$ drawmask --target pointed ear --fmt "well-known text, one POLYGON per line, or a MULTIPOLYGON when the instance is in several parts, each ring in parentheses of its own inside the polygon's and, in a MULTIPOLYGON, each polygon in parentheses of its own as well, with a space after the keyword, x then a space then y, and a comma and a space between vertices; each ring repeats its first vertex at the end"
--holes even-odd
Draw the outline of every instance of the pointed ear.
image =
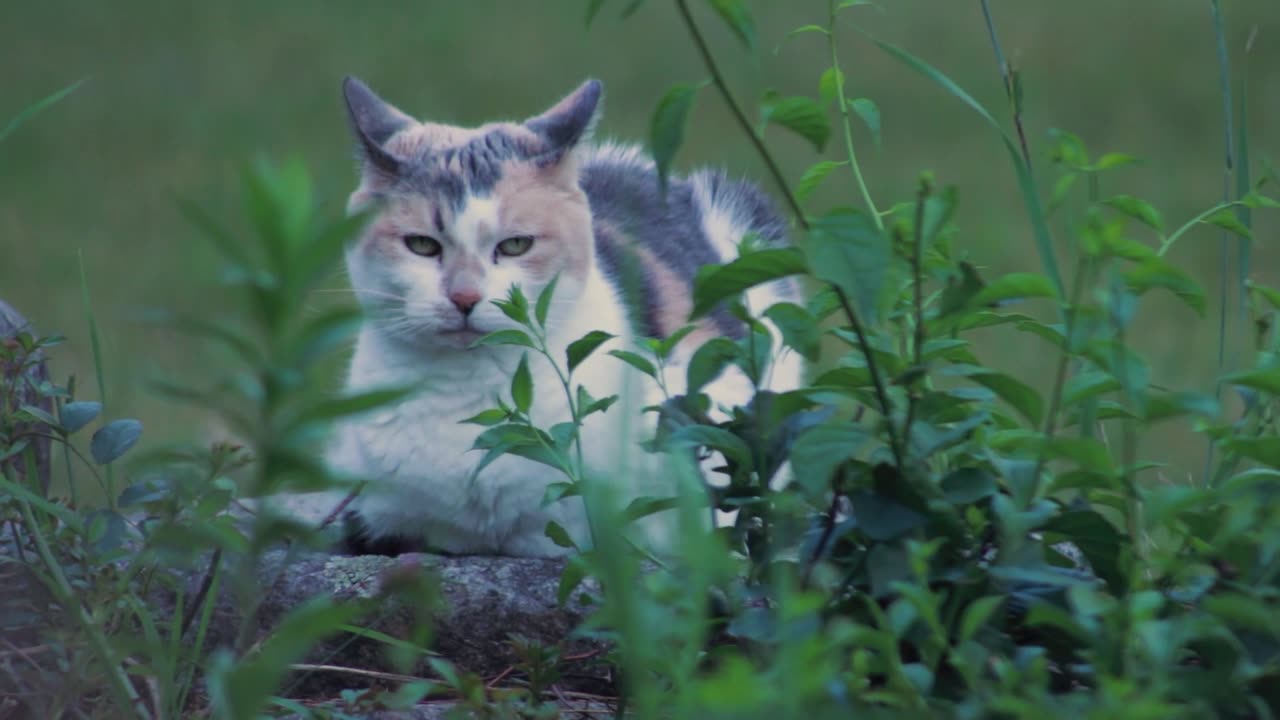
POLYGON ((524 126, 544 139, 549 149, 558 155, 570 150, 590 134, 595 121, 602 93, 602 85, 599 80, 589 79, 567 96, 542 114, 525 121, 524 126))
POLYGON ((394 175, 400 171, 402 161, 385 148, 385 144, 396 132, 414 122, 410 117, 380 98, 361 81, 353 76, 348 76, 344 79, 343 90, 351 128, 359 144, 358 150, 366 161, 383 172, 394 175))

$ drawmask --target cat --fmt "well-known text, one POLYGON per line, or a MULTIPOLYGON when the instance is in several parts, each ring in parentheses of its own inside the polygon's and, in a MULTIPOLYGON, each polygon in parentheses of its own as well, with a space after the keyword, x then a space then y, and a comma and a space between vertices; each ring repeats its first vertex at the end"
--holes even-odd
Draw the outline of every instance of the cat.
MULTIPOLYGON (((368 227, 346 249, 347 272, 365 313, 346 384, 353 391, 412 382, 420 390, 396 406, 341 423, 328 451, 331 469, 368 482, 344 515, 345 549, 352 554, 394 554, 427 549, 448 553, 546 557, 566 552, 544 534, 548 521, 555 520, 580 544, 590 540, 582 499, 572 496, 543 507, 544 489, 565 478, 554 469, 517 456, 505 455, 476 472, 484 451, 471 449, 483 427, 463 422, 506 394, 524 348, 472 345, 487 333, 516 326, 495 304, 516 284, 531 301, 556 279, 546 327, 553 357, 563 358, 566 345, 595 329, 617 336, 578 367, 574 378, 598 398, 617 393, 623 399, 610 410, 587 417, 581 436, 586 468, 634 497, 645 482, 661 480, 661 463, 637 445, 654 427, 640 420, 640 408, 655 401, 656 385, 605 351, 635 348, 643 337, 666 337, 689 322, 692 280, 700 267, 732 260, 747 233, 769 244, 786 243, 787 226, 758 187, 707 169, 672 179, 661 190, 653 160, 635 147, 590 141, 601 105, 602 84, 590 79, 546 111, 522 122, 499 122, 468 128, 418 121, 384 101, 358 79, 347 77, 342 87, 359 164, 359 184, 349 198, 348 210, 370 212, 368 227)), ((536 392, 530 417, 543 428, 571 419, 555 369, 531 352, 528 361, 536 392)), ((680 344, 666 379, 672 394, 683 392, 684 362, 703 341, 717 335, 743 337, 745 325, 724 310, 709 314, 680 344)), ((730 368, 704 390, 720 409, 746 404, 755 390, 740 369, 730 368)), ((799 386, 802 361, 793 353, 778 353, 767 383, 774 390, 799 386)), ((750 289, 747 301, 756 313, 793 296, 793 288, 781 281, 750 289)))

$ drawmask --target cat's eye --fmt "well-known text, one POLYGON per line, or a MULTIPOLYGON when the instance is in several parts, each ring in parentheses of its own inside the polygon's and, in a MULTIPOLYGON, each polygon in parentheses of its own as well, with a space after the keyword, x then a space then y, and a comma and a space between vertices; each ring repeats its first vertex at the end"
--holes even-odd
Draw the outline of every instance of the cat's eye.
POLYGON ((504 240, 497 245, 497 253, 504 256, 513 257, 519 256, 529 251, 534 242, 534 238, 530 236, 516 236, 504 240))
POLYGON ((439 241, 429 236, 423 235, 404 235, 403 239, 405 246, 412 252, 418 255, 426 257, 438 257, 442 252, 442 246, 439 241))

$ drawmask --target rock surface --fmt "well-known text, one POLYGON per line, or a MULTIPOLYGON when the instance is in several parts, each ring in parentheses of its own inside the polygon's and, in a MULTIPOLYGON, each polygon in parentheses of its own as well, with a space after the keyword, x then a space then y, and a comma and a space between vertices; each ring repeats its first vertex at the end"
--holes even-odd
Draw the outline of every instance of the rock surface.
MULTIPOLYGON (((560 607, 556 596, 565 560, 494 557, 446 557, 414 553, 398 557, 309 554, 292 556, 283 549, 266 552, 257 575, 259 586, 248 590, 262 602, 250 626, 251 644, 269 634, 289 611, 320 595, 337 599, 376 598, 377 611, 357 624, 400 640, 414 639, 424 604, 436 606, 428 611, 431 629, 429 648, 461 670, 490 680, 519 662, 509 637, 516 633, 544 645, 560 647, 562 656, 588 654, 600 647, 595 641, 573 636, 573 631, 586 617, 590 610, 573 600, 560 607), (425 576, 436 589, 425 598, 409 598, 387 592, 389 583, 425 576)), ((391 663, 386 644, 352 634, 325 640, 306 657, 307 664, 401 673, 406 670, 391 663)), ((370 680, 336 670, 299 673, 286 695, 305 698, 335 698, 342 690, 371 685, 370 680)), ((212 646, 233 644, 246 613, 244 599, 229 590, 222 595, 209 633, 212 646)), ((575 665, 576 687, 597 688, 608 682, 603 666, 587 663, 575 665)), ((188 579, 191 593, 199 586, 203 572, 188 579)), ((434 677, 421 662, 412 674, 434 677)))

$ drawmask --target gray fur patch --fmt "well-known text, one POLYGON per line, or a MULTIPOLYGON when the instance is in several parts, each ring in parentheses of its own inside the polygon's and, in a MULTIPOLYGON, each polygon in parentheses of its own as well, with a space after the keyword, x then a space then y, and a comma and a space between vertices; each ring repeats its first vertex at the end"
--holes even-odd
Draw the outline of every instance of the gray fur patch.
MULTIPOLYGON (((701 210, 694 197, 695 183, 706 185, 713 205, 726 210, 770 244, 785 242, 786 224, 771 207, 766 195, 749 183, 730 180, 722 172, 704 171, 685 179, 671 178, 665 197, 661 194, 653 166, 638 160, 599 154, 588 158, 582 166, 581 184, 588 197, 597 227, 597 257, 606 276, 619 287, 632 306, 641 334, 657 336, 660 308, 652 307, 653 285, 629 248, 631 244, 641 246, 691 286, 700 267, 723 262, 705 233, 701 210)), ((736 339, 744 334, 743 324, 722 308, 711 315, 718 331, 736 339)))

